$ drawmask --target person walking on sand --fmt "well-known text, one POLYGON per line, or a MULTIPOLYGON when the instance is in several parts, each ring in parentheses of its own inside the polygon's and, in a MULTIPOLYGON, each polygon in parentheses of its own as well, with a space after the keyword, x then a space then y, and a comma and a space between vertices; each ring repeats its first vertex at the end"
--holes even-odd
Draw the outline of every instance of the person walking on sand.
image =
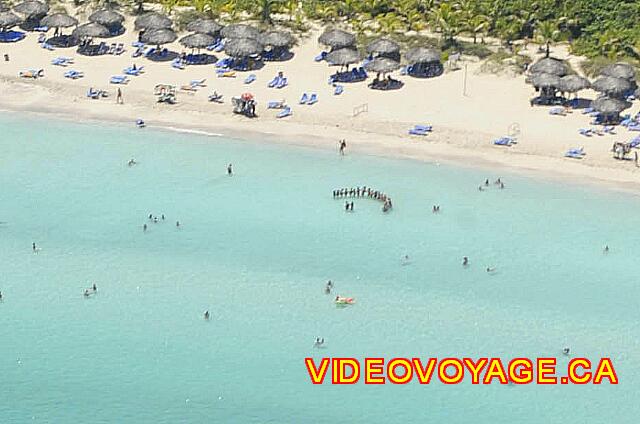
POLYGON ((123 95, 121 89, 122 88, 118 88, 117 91, 117 96, 116 101, 117 99, 117 104, 123 104, 123 95))
POLYGON ((340 155, 344 155, 345 154, 345 150, 347 146, 346 143, 346 139, 343 139, 339 141, 339 151, 340 155))

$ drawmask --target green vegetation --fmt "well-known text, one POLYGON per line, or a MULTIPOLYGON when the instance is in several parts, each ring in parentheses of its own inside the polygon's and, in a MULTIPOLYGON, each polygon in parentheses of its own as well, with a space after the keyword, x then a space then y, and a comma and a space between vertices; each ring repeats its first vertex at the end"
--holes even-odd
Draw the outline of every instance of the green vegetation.
POLYGON ((279 0, 156 0, 168 13, 177 7, 192 6, 198 13, 231 21, 250 16, 265 24, 270 24, 277 17, 278 21, 292 28, 304 29, 304 19, 318 20, 327 23, 346 23, 361 36, 366 33, 380 33, 395 36, 427 29, 439 36, 439 45, 445 49, 451 46, 458 46, 462 37, 473 44, 480 44, 488 36, 499 38, 509 50, 515 40, 533 40, 545 46, 548 52, 557 41, 568 41, 573 52, 591 57, 604 56, 611 59, 640 58, 640 2, 635 0, 279 0))

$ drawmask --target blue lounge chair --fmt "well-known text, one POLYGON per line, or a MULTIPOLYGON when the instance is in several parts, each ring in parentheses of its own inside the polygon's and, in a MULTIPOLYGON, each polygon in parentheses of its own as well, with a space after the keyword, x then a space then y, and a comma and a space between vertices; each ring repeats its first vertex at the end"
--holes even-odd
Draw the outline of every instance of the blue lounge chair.
POLYGON ((416 129, 417 128, 410 128, 408 132, 410 135, 425 136, 429 133, 429 131, 416 129))
POLYGON ((275 116, 278 118, 282 118, 287 117, 292 115, 292 111, 290 107, 285 107, 285 108, 275 116))
POLYGON ((140 41, 135 41, 131 43, 132 48, 133 47, 137 47, 135 48, 144 47, 145 45, 146 44, 140 41))
POLYGON ((322 51, 321 53, 314 58, 314 61, 319 62, 325 60, 328 53, 326 51, 322 51))
POLYGON ((505 136, 497 139, 493 141, 493 144, 496 145, 501 146, 505 146, 509 147, 516 143, 514 138, 505 136))
POLYGON ((196 88, 201 87, 206 87, 206 79, 202 79, 198 80, 191 80, 189 85, 192 87, 196 88))
POLYGON ((309 102, 309 97, 307 93, 305 92, 302 96, 299 101, 299 104, 307 104, 308 100, 309 102))
POLYGON ((41 43, 41 47, 44 49, 45 49, 52 51, 56 49, 50 44, 45 41, 46 42, 41 43))
POLYGON ((630 131, 640 131, 640 124, 634 122, 634 123, 628 126, 627 129, 630 131))
POLYGON ((277 76, 269 82, 268 85, 269 88, 274 88, 279 82, 281 77, 277 76))
POLYGON ((110 79, 110 83, 113 84, 125 84, 129 81, 128 80, 127 76, 123 75, 115 75, 117 76, 112 76, 110 79))
POLYGON ((73 70, 69 70, 64 73, 64 77, 67 78, 76 80, 75 79, 83 78, 82 77, 84 76, 83 72, 81 72, 73 70))
POLYGON ((125 51, 124 45, 123 43, 119 43, 116 47, 114 54, 116 55, 120 55, 124 53, 125 51))
POLYGON ((143 72, 144 66, 142 66, 134 69, 133 67, 129 67, 123 70, 123 72, 125 75, 134 76, 138 76, 143 72))
POLYGON ((280 89, 281 89, 287 86, 288 85, 288 81, 286 77, 282 78, 281 78, 279 82, 276 84, 275 88, 280 89))
POLYGON ((101 96, 101 91, 99 90, 95 90, 92 88, 90 88, 87 93, 87 96, 88 98, 97 99, 101 96))
POLYGON ((424 131, 428 131, 428 132, 432 131, 432 125, 415 125, 414 128, 418 130, 424 131))
POLYGON ((218 45, 214 48, 214 52, 218 53, 223 51, 225 46, 225 42, 226 41, 223 40, 219 41, 218 45))
POLYGON ((137 47, 135 51, 132 53, 132 57, 134 58, 142 56, 144 53, 144 46, 140 46, 142 47, 137 47))
POLYGON ((218 60, 219 61, 215 63, 216 68, 229 68, 233 63, 233 59, 231 58, 225 58, 218 60))
POLYGON ((73 63, 73 60, 69 58, 61 57, 56 57, 58 58, 54 58, 51 62, 52 65, 61 66, 65 67, 66 66, 69 64, 73 63))
POLYGON ((32 31, 36 32, 40 32, 44 33, 48 32, 49 28, 46 26, 39 26, 32 29, 34 30, 32 31))
POLYGON ((549 110, 549 114, 552 115, 565 115, 565 113, 564 108, 560 107, 554 107, 549 110))
POLYGON ((316 93, 312 93, 307 102, 307 105, 312 105, 318 102, 318 98, 316 93))
POLYGON ((615 130, 615 127, 611 125, 606 125, 608 126, 604 126, 603 131, 608 134, 614 134, 615 130))
POLYGON ((580 148, 576 148, 568 150, 565 154, 565 157, 581 159, 582 158, 586 155, 583 148, 582 147, 580 148))
POLYGON ((250 84, 255 81, 256 81, 257 77, 255 74, 251 74, 244 80, 244 84, 250 84))
POLYGON ((640 145, 640 136, 638 136, 636 137, 630 141, 629 146, 632 148, 638 148, 640 145))
POLYGON ((584 136, 591 137, 592 135, 592 130, 590 129, 580 128, 579 130, 579 134, 584 136))
POLYGON ((177 58, 173 60, 171 64, 172 68, 181 70, 185 69, 185 65, 183 63, 180 58, 177 58))
POLYGON ((25 38, 25 33, 17 31, 2 31, 4 32, 0 32, 0 42, 8 43, 9 42, 16 42, 21 40, 25 38))
POLYGON ((334 91, 334 95, 339 95, 343 93, 344 89, 345 88, 341 85, 336 85, 334 91))
POLYGON ((589 114, 594 112, 595 110, 595 109, 591 107, 588 107, 583 109, 582 114, 589 114))
POLYGON ((284 109, 286 106, 284 99, 279 101, 269 101, 267 105, 267 108, 270 109, 284 109))

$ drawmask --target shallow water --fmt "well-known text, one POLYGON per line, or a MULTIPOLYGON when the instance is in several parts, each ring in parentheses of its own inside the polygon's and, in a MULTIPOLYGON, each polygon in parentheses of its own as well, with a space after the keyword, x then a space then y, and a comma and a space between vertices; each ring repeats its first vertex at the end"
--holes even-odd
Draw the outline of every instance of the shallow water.
POLYGON ((638 242, 633 218, 640 201, 621 194, 502 175, 508 188, 477 192, 487 173, 423 163, 276 146, 244 141, 111 126, 83 125, 6 114, 0 118, 0 184, 0 287, 5 299, 0 305, 0 422, 184 423, 211 422, 263 423, 306 422, 446 422, 450 423, 637 422, 640 369, 638 306, 640 292, 634 268, 638 242), (620 379, 618 386, 485 386, 459 385, 313 386, 302 363, 305 356, 380 356, 559 357, 563 346, 570 346, 576 356, 612 358, 620 379), (342 201, 331 198, 333 188, 359 185, 376 187, 393 196, 394 212, 386 215, 369 199, 355 199, 355 213, 345 214, 342 201), (330 278, 338 294, 357 297, 357 306, 338 310, 321 290, 330 278), (81 293, 95 281, 99 294, 85 300, 81 293), (311 348, 316 335, 326 338, 326 349, 311 348), (165 214, 167 221, 153 224, 146 216, 165 214), (235 176, 226 177, 226 165, 234 163, 235 176), (459 266, 463 255, 470 257, 470 268, 459 266), (209 323, 201 318, 206 308, 213 314, 209 323), (493 276, 484 272, 487 265, 498 268, 493 276), (433 204, 441 205, 441 214, 431 214, 433 204), (410 254, 411 263, 403 266, 400 258, 410 254), (30 243, 36 242, 41 250, 34 255, 30 243), (601 251, 606 243, 612 248, 606 256, 601 251), (131 156, 140 164, 126 167, 131 156))

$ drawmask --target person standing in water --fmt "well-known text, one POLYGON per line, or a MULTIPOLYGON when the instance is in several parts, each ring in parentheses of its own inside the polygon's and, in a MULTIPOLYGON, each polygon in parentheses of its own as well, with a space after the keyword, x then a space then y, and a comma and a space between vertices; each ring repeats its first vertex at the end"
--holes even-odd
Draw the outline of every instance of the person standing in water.
POLYGON ((343 139, 339 141, 339 149, 340 155, 344 155, 347 146, 346 141, 346 139, 343 139))
POLYGON ((143 232, 146 232, 147 230, 147 224, 143 224, 143 232))
POLYGON ((205 320, 209 320, 210 318, 210 314, 208 310, 207 309, 204 313, 204 318, 205 320))
POLYGON ((228 176, 232 176, 233 172, 232 169, 232 165, 230 162, 227 167, 227 172, 228 176))
POLYGON ((180 226, 180 225, 179 221, 176 221, 176 227, 179 228, 180 226))
POLYGON ((467 267, 469 263, 468 257, 464 256, 463 259, 462 265, 465 267, 467 267))
POLYGON ((37 247, 35 242, 32 243, 32 247, 34 254, 37 251, 37 247))

